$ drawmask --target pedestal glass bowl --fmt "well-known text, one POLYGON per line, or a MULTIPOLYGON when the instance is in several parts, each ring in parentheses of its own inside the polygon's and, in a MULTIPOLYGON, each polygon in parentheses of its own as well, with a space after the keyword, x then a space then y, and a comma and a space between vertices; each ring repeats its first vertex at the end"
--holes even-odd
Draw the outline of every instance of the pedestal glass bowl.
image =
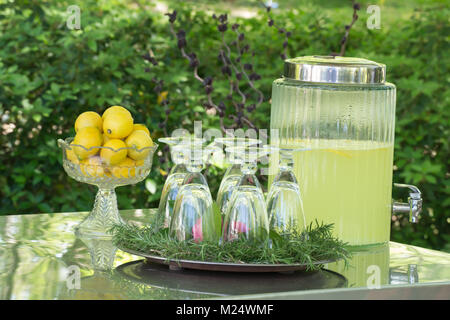
POLYGON ((271 152, 270 147, 233 147, 225 149, 230 152, 240 155, 242 161, 241 168, 242 176, 239 182, 234 189, 228 204, 223 224, 222 237, 221 241, 234 241, 240 237, 244 237, 248 240, 264 242, 268 239, 269 229, 269 223, 266 204, 260 184, 255 174, 257 169, 257 160, 265 156, 271 152))
POLYGON ((115 224, 124 223, 118 211, 115 189, 117 187, 131 184, 135 184, 145 179, 150 172, 152 165, 154 153, 158 146, 157 144, 142 149, 130 148, 121 148, 116 150, 108 147, 99 146, 90 148, 89 150, 82 146, 71 144, 74 138, 68 138, 64 140, 58 138, 58 146, 62 149, 63 155, 63 165, 64 169, 69 176, 77 181, 97 186, 98 190, 95 200, 94 207, 90 213, 75 229, 77 236, 103 238, 110 238, 111 236, 107 231, 115 224), (135 161, 135 166, 122 166, 118 165, 112 166, 105 165, 98 154, 101 149, 110 149, 115 153, 127 149, 131 149, 137 152, 141 155, 141 160, 135 161), (74 155, 74 148, 81 148, 94 155, 87 159, 80 160, 74 155))
MULTIPOLYGON (((241 167, 242 162, 238 155, 233 153, 227 152, 225 158, 230 164, 225 173, 222 179, 217 195, 216 202, 222 214, 225 215, 227 205, 231 197, 232 193, 242 176, 241 167)), ((225 148, 234 147, 247 147, 260 144, 262 140, 247 138, 241 138, 232 137, 228 138, 216 138, 214 141, 216 145, 225 146, 225 148)))
POLYGON ((203 146, 204 140, 199 140, 195 139, 173 147, 176 149, 183 149, 188 158, 187 165, 188 174, 186 176, 176 198, 174 206, 173 214, 169 229, 170 236, 179 241, 192 240, 199 242, 206 240, 218 240, 213 209, 213 200, 206 180, 204 176, 201 172, 204 164, 204 156, 205 150, 203 146))
POLYGON ((301 193, 297 180, 293 171, 293 154, 296 152, 303 152, 311 149, 302 148, 279 148, 279 161, 278 172, 271 185, 269 191, 267 198, 267 208, 270 221, 270 229, 279 232, 303 232, 306 226, 306 222, 301 193))

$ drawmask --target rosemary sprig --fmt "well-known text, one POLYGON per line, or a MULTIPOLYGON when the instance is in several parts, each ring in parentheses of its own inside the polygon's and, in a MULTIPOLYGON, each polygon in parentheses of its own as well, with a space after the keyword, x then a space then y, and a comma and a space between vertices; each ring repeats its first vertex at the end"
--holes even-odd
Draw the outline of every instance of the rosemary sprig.
POLYGON ((111 230, 113 237, 113 241, 116 246, 167 258, 174 261, 182 259, 214 262, 233 263, 279 264, 306 264, 308 270, 317 270, 320 266, 316 265, 317 262, 328 260, 337 260, 344 259, 346 265, 351 253, 347 249, 347 244, 336 238, 332 235, 333 224, 320 224, 316 221, 310 224, 303 233, 291 232, 278 234, 272 230, 269 235, 272 245, 265 246, 242 239, 222 244, 205 241, 199 243, 192 241, 180 242, 170 237, 167 229, 160 229, 156 231, 152 226, 140 227, 125 224, 115 225, 111 230))

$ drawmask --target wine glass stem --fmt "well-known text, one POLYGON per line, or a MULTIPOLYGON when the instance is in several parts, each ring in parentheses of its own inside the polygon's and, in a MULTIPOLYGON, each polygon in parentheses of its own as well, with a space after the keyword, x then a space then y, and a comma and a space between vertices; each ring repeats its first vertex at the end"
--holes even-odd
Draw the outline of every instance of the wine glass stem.
POLYGON ((279 164, 280 170, 291 170, 293 169, 293 165, 294 163, 292 153, 288 151, 283 150, 281 151, 280 152, 280 159, 279 164))
POLYGON ((243 163, 241 166, 241 170, 242 174, 252 175, 256 173, 257 169, 257 167, 256 162, 251 162, 247 163, 243 163))

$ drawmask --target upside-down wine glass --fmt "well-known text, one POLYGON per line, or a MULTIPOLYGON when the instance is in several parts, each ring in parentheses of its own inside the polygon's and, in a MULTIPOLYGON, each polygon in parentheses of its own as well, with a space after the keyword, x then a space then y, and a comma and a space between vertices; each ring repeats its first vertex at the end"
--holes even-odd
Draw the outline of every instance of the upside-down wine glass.
POLYGON ((201 172, 204 164, 204 154, 208 151, 203 147, 204 140, 198 139, 189 139, 174 147, 174 149, 181 148, 187 156, 187 163, 186 165, 188 172, 179 191, 174 204, 173 214, 169 229, 170 236, 179 241, 192 240, 199 242, 205 240, 216 241, 221 233, 216 231, 221 227, 215 225, 221 222, 216 222, 213 209, 213 202, 209 187, 205 177, 201 172))
POLYGON ((186 167, 187 161, 186 151, 182 148, 175 148, 175 146, 179 145, 185 141, 185 137, 179 136, 181 137, 166 137, 158 139, 159 142, 167 144, 170 148, 171 158, 175 165, 170 171, 166 179, 162 192, 158 209, 158 217, 157 221, 158 227, 169 228, 173 212, 173 207, 180 188, 188 172, 186 167))
POLYGON ((279 152, 279 161, 278 172, 269 189, 269 193, 267 197, 267 208, 270 221, 270 229, 281 233, 288 232, 296 232, 300 233, 306 229, 306 222, 301 193, 297 180, 293 171, 294 160, 293 159, 294 153, 310 150, 306 148, 282 148, 277 148, 279 152))
POLYGON ((266 204, 260 184, 255 174, 257 169, 257 160, 271 153, 271 148, 267 146, 262 147, 234 147, 226 148, 226 151, 236 154, 242 161, 241 167, 242 177, 234 189, 228 204, 223 224, 222 238, 222 242, 229 241, 233 241, 241 237, 243 237, 248 240, 264 243, 268 240, 269 230, 269 223, 266 204))

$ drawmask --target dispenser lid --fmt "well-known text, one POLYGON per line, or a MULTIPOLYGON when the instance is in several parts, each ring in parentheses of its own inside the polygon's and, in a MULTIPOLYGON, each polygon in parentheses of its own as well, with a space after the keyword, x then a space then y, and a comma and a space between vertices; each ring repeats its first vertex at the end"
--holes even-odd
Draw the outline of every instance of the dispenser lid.
POLYGON ((335 56, 304 56, 285 60, 284 69, 284 77, 290 79, 308 82, 327 83, 356 84, 381 84, 385 83, 386 66, 369 60, 358 58, 335 56))

